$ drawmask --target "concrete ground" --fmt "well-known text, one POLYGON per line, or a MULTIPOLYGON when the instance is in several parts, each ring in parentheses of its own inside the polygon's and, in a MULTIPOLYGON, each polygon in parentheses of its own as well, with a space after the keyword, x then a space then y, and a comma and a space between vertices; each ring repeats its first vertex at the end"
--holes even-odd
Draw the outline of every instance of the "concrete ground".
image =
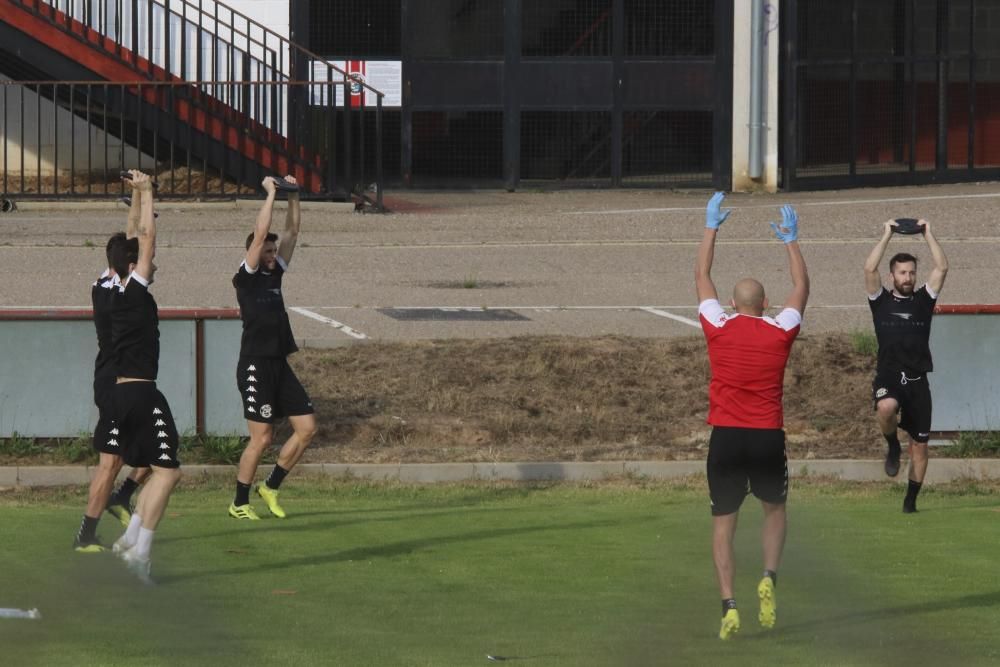
MULTIPOLYGON (((302 235, 284 288, 296 336, 311 345, 336 345, 366 338, 381 340, 510 336, 523 334, 673 336, 697 334, 692 268, 709 192, 571 191, 551 192, 388 192, 387 203, 398 212, 387 215, 359 215, 341 206, 309 206, 303 213, 302 235)), ((1000 247, 997 206, 1000 201, 1000 183, 987 183, 770 195, 730 195, 725 203, 736 210, 721 231, 713 275, 723 300, 736 280, 749 274, 762 280, 774 305, 782 303, 789 289, 786 255, 766 223, 781 219, 777 207, 789 202, 799 209, 801 244, 812 277, 812 295, 806 315, 806 332, 870 330, 861 267, 887 218, 920 216, 930 221, 952 264, 940 304, 1000 303, 1000 284, 991 279, 1000 247)), ((90 285, 104 267, 103 247, 108 235, 124 227, 125 207, 25 202, 17 212, 0 215, 0 307, 88 307, 90 285)), ((235 307, 235 295, 230 280, 243 256, 243 242, 257 214, 251 204, 190 205, 161 202, 155 294, 161 307, 235 307)), ((930 271, 930 256, 922 239, 896 238, 888 253, 904 250, 920 256, 919 279, 930 271)), ((284 213, 277 210, 272 228, 281 229, 284 213)))

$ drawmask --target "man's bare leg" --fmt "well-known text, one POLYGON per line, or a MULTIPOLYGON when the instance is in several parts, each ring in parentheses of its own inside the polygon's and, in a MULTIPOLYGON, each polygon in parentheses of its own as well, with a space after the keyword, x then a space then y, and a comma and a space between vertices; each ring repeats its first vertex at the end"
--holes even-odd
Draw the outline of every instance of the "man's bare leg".
POLYGON ((270 512, 278 518, 285 518, 286 514, 278 502, 278 491, 287 474, 301 458, 304 452, 317 433, 317 425, 314 413, 289 417, 293 432, 280 450, 278 460, 264 484, 258 486, 258 493, 265 501, 270 512))
POLYGON ((733 543, 738 517, 738 511, 731 514, 713 517, 713 557, 721 596, 722 600, 733 599, 733 582, 735 563, 733 543))
POLYGON ((261 458, 273 440, 273 425, 247 420, 248 429, 250 437, 239 461, 234 499, 229 508, 229 513, 233 518, 249 520, 259 520, 258 516, 250 503, 249 496, 252 484, 261 458))
POLYGON ((91 553, 103 551, 104 547, 98 542, 96 535, 96 529, 101 515, 106 507, 115 479, 123 464, 121 456, 102 452, 99 455, 99 462, 90 485, 87 504, 82 522, 74 543, 74 547, 77 551, 91 553))
POLYGON ((764 572, 761 580, 758 585, 758 594, 760 609, 758 618, 763 628, 772 628, 776 621, 776 601, 775 590, 778 568, 780 564, 787 531, 787 517, 785 504, 775 504, 761 501, 764 514, 761 539, 763 552, 764 572))
POLYGON ((733 583, 735 563, 733 543, 738 517, 738 511, 730 514, 718 516, 713 516, 713 556, 722 602, 722 618, 719 636, 723 640, 728 639, 739 632, 740 626, 739 612, 736 607, 733 591, 733 583))
POLYGON ((891 477, 895 477, 898 473, 900 465, 901 446, 897 435, 899 403, 893 398, 883 398, 877 402, 877 418, 881 433, 886 440, 888 448, 884 466, 886 474, 891 477))

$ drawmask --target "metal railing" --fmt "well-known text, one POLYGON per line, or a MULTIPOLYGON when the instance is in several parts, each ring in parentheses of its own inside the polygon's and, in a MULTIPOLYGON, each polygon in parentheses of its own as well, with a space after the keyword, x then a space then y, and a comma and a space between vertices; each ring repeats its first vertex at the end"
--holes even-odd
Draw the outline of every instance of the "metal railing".
POLYGON ((341 93, 342 105, 311 106, 309 120, 298 135, 307 142, 294 142, 275 132, 272 126, 243 111, 257 109, 268 96, 299 95, 307 99, 336 99, 336 89, 350 85, 343 82, 224 82, 235 90, 234 107, 202 92, 220 82, 106 82, 0 81, 0 192, 9 198, 72 197, 125 194, 118 175, 121 169, 137 168, 154 173, 160 184, 159 197, 233 197, 256 194, 263 176, 293 174, 301 182, 304 197, 327 199, 354 195, 382 210, 382 98, 374 109, 376 132, 374 165, 360 149, 353 160, 347 148, 360 138, 352 133, 351 115, 371 113, 371 108, 351 109, 350 94, 341 93), (363 184, 375 182, 374 193, 363 184))
MULTIPOLYGON (((381 139, 381 109, 385 95, 359 78, 239 12, 216 0, 9 0, 129 67, 152 81, 190 81, 214 99, 243 115, 245 120, 264 125, 279 136, 274 138, 312 149, 309 128, 318 112, 312 106, 331 106, 339 96, 346 107, 359 107, 363 122, 369 99, 375 99, 377 141, 381 139), (262 86, 253 90, 253 81, 262 86), (345 91, 335 96, 334 90, 345 91)), ((358 185, 351 176, 353 138, 351 113, 343 117, 345 140, 342 145, 350 190, 358 185)), ((365 122, 360 123, 360 146, 365 146, 365 122)), ((366 168, 362 151, 359 169, 364 184, 366 168)), ((381 191, 381 177, 376 182, 381 191)), ((364 187, 357 194, 365 196, 364 187)))

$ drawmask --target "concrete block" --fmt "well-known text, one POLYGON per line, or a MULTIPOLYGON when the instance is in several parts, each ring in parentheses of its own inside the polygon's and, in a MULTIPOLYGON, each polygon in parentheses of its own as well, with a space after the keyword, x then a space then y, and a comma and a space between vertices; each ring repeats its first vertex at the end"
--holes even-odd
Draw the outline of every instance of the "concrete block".
MULTIPOLYGON (((882 461, 854 460, 793 460, 788 462, 789 477, 827 476, 849 481, 884 481, 889 479, 885 474, 882 461)), ((905 479, 905 469, 896 479, 905 479)))
POLYGON ((440 463, 438 464, 400 464, 399 469, 399 480, 403 482, 418 483, 457 482, 475 479, 474 463, 440 463))
POLYGON ((5 467, 0 467, 0 487, 12 487, 17 485, 18 471, 16 466, 7 466, 5 467))
POLYGON ((17 484, 23 486, 40 486, 88 485, 90 481, 87 468, 83 466, 18 466, 17 471, 17 484))
POLYGON ((507 463, 475 464, 475 476, 481 480, 540 481, 544 480, 565 481, 599 480, 624 474, 624 462, 530 462, 528 463, 507 463))
POLYGON ((706 465, 704 461, 640 461, 638 462, 625 462, 624 469, 626 474, 657 479, 671 479, 694 475, 706 475, 706 465))
POLYGON ((400 468, 399 464, 322 464, 324 474, 333 477, 349 477, 371 480, 399 480, 400 468))

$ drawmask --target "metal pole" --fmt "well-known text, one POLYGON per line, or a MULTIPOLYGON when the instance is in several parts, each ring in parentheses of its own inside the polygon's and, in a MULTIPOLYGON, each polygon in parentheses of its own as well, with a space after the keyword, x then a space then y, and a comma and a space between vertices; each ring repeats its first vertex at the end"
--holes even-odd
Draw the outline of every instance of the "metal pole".
POLYGON ((752 0, 751 37, 749 138, 749 177, 757 180, 763 176, 763 103, 765 98, 764 83, 764 57, 765 53, 763 0, 752 0))
POLYGON ((384 212, 383 193, 383 95, 378 93, 377 100, 376 131, 376 184, 377 190, 376 194, 377 208, 378 212, 384 212))

